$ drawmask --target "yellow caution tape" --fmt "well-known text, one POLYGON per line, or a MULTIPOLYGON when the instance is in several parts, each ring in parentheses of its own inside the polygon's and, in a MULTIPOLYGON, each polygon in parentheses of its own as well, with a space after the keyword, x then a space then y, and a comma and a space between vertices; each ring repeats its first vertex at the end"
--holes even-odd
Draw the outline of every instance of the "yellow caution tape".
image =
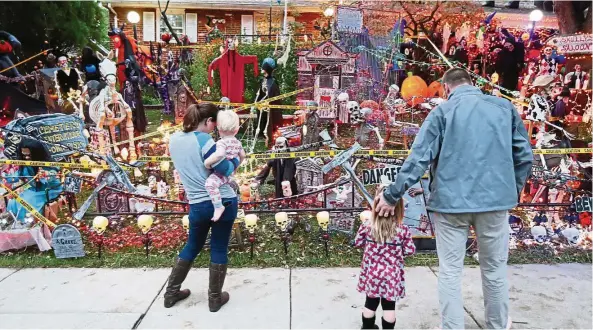
POLYGON ((103 169, 107 170, 111 168, 107 165, 103 165, 83 163, 81 164, 77 163, 57 162, 30 161, 16 160, 0 159, 0 164, 12 165, 27 166, 55 167, 61 168, 78 169, 103 169))
MULTIPOLYGON (((247 159, 257 159, 261 160, 282 159, 294 158, 313 157, 332 157, 337 155, 342 151, 326 150, 322 150, 320 151, 285 152, 273 153, 263 153, 247 155, 247 159)), ((354 154, 358 156, 375 156, 379 157, 396 156, 407 156, 412 151, 408 150, 359 150, 354 154)), ((566 148, 564 149, 534 149, 533 154, 585 154, 593 152, 593 148, 566 148)), ((171 161, 171 158, 167 156, 143 156, 138 159, 138 161, 150 162, 171 161)))
POLYGON ((591 153, 593 152, 593 148, 563 148, 561 149, 534 149, 533 152, 535 154, 544 154, 542 155, 551 154, 584 154, 591 153))
POLYGON ((56 227, 56 225, 40 213, 27 202, 20 197, 18 193, 12 190, 0 182, 0 186, 8 192, 15 200, 17 202, 20 204, 30 213, 36 218, 40 221, 41 221, 45 224, 50 227, 56 227))

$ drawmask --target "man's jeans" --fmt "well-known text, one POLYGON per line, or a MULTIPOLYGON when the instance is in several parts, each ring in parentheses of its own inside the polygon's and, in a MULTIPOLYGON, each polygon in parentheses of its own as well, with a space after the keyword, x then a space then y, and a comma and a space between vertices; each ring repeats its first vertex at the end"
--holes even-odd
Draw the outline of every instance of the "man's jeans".
POLYGON ((486 329, 505 329, 507 325, 509 300, 507 274, 507 266, 509 238, 508 211, 496 211, 495 212, 452 214, 431 213, 431 218, 435 221, 436 231, 437 250, 439 261, 438 287, 443 329, 464 329, 464 311, 461 284, 466 246, 470 224, 474 227, 479 247, 479 259, 482 278, 482 286, 484 298, 486 329))

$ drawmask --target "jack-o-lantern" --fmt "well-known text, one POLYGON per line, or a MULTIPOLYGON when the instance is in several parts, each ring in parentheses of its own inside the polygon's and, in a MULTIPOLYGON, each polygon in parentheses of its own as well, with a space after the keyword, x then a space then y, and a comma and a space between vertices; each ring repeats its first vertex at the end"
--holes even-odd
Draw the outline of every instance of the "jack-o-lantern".
POLYGON ((433 81, 427 88, 427 97, 429 98, 438 97, 442 98, 445 97, 445 93, 444 88, 441 83, 437 81, 433 81))
POLYGON ((401 90, 401 95, 403 99, 407 101, 410 106, 414 106, 420 104, 424 102, 424 98, 427 97, 428 86, 424 80, 418 76, 409 75, 403 82, 401 90))

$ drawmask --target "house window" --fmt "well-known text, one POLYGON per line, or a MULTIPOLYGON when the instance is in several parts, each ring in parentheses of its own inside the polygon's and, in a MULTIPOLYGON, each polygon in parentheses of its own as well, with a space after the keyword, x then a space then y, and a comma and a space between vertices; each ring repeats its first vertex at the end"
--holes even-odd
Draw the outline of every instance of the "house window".
MULTIPOLYGON (((179 36, 185 33, 185 14, 183 10, 177 11, 168 10, 166 15, 170 25, 175 33, 179 36)), ((160 16, 160 36, 164 33, 170 33, 170 32, 161 15, 160 16)))

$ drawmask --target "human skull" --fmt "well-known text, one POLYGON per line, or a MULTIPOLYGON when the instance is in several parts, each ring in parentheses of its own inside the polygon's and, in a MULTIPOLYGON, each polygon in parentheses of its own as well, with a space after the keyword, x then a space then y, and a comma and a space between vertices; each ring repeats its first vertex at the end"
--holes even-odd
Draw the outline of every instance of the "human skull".
POLYGON ((138 217, 137 222, 137 223, 141 230, 143 234, 147 234, 150 230, 154 221, 154 217, 150 215, 143 214, 138 217))
POLYGON ((94 230, 100 235, 104 233, 109 223, 109 219, 103 216, 98 216, 93 219, 93 221, 92 225, 94 230))
POLYGON ((285 212, 279 212, 275 214, 275 221, 278 228, 282 231, 286 231, 288 226, 288 214, 285 212))
POLYGON ((535 226, 531 228, 531 233, 532 235, 534 240, 535 240, 539 243, 543 243, 547 235, 547 233, 546 229, 542 226, 535 226))
POLYGON ((281 183, 283 195, 284 197, 288 197, 292 196, 292 193, 290 181, 282 181, 281 183))
POLYGON ((543 96, 536 94, 531 96, 530 102, 528 106, 528 112, 527 119, 534 121, 541 122, 545 121, 550 112, 550 106, 547 100, 543 96))
POLYGON ((258 218, 256 214, 249 214, 245 216, 245 221, 244 219, 245 226, 248 230, 250 234, 254 234, 257 227, 257 224, 258 218))
POLYGON ((329 212, 325 211, 320 211, 322 212, 317 213, 317 221, 320 228, 325 231, 328 229, 329 221, 329 212))
POLYGON ((184 215, 182 219, 182 223, 183 227, 185 230, 189 230, 189 215, 184 215))
POLYGON ((570 228, 564 229, 561 233, 567 240, 569 244, 574 245, 578 244, 580 235, 579 230, 576 228, 572 227, 570 228))
POLYGON ((349 101, 347 104, 347 108, 350 115, 350 122, 353 123, 358 123, 360 120, 361 115, 360 112, 361 109, 357 101, 349 101))
POLYGON ((363 108, 360 110, 361 120, 365 121, 364 120, 366 119, 372 114, 373 110, 369 108, 363 108))

